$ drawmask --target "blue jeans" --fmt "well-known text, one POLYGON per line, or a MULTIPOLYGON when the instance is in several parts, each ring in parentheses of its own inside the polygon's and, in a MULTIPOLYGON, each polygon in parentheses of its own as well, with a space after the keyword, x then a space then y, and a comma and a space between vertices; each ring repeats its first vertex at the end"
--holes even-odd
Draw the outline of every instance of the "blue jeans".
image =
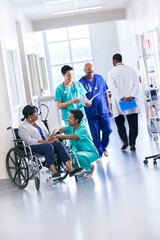
POLYGON ((34 145, 31 146, 32 152, 34 152, 45 156, 45 157, 48 167, 53 164, 55 163, 55 153, 59 156, 60 160, 64 163, 66 163, 67 160, 70 160, 70 157, 65 146, 62 142, 58 141, 58 142, 51 143, 47 143, 34 145))

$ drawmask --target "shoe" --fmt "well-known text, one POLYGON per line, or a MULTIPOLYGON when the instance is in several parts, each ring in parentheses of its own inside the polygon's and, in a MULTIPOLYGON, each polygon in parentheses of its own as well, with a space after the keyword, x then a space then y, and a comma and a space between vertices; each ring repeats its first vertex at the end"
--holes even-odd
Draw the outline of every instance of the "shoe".
POLYGON ((103 151, 104 156, 107 157, 109 156, 107 155, 109 155, 107 150, 103 151))
POLYGON ((128 147, 128 141, 125 141, 121 149, 124 150, 128 147))
POLYGON ((100 157, 95 161, 98 163, 102 163, 102 158, 100 157))
POLYGON ((57 172, 58 173, 53 174, 52 176, 52 180, 55 181, 59 179, 60 179, 61 175, 61 174, 57 172))
POLYGON ((131 145, 130 149, 131 151, 135 151, 136 149, 135 145, 131 145))
POLYGON ((70 178, 71 177, 77 174, 78 173, 79 173, 84 170, 81 168, 77 168, 75 169, 71 172, 69 174, 70 178))
POLYGON ((95 166, 93 164, 92 166, 89 173, 86 175, 86 178, 91 177, 93 174, 95 170, 95 166))

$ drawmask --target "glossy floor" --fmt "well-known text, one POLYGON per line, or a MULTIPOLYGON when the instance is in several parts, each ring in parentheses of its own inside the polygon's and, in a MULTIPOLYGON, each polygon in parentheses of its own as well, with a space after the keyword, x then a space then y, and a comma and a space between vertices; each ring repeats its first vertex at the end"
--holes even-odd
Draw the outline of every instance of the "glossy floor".
POLYGON ((155 168, 151 161, 147 167, 144 167, 143 162, 144 157, 148 155, 160 152, 159 144, 153 141, 148 135, 144 122, 140 118, 139 125, 140 132, 137 141, 137 148, 136 152, 131 152, 128 148, 124 153, 120 149, 122 144, 117 134, 116 128, 112 120, 113 133, 111 134, 109 148, 109 158, 103 157, 103 163, 95 163, 96 169, 93 178, 80 180, 77 184, 73 178, 67 178, 65 182, 55 184, 51 182, 47 183, 42 179, 41 188, 40 193, 36 191, 32 180, 25 190, 20 190, 10 185, 4 187, 0 186, 0 240, 30 240, 34 239, 39 240, 52 239, 65 240, 63 239, 78 240, 160 240, 160 164, 155 168))

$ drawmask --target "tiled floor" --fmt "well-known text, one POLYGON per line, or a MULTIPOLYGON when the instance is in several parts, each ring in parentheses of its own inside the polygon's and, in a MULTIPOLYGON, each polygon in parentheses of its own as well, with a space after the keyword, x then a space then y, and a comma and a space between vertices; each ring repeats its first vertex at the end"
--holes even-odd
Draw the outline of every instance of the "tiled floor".
POLYGON ((65 182, 55 184, 51 182, 47 183, 42 179, 41 188, 40 192, 37 192, 32 181, 25 190, 20 190, 10 185, 4 187, 0 187, 0 240, 41 240, 52 239, 62 240, 66 239, 75 240, 160 240, 160 161, 156 169, 150 161, 148 168, 143 165, 143 158, 148 155, 160 152, 160 148, 158 143, 152 141, 147 132, 144 122, 140 118, 139 125, 140 132, 137 141, 137 148, 136 152, 132 152, 128 149, 123 153, 120 148, 122 144, 117 134, 116 128, 112 120, 113 131, 108 149, 109 153, 109 158, 103 158, 103 163, 95 163, 96 170, 93 178, 80 180, 77 184, 73 178, 67 178, 65 182))

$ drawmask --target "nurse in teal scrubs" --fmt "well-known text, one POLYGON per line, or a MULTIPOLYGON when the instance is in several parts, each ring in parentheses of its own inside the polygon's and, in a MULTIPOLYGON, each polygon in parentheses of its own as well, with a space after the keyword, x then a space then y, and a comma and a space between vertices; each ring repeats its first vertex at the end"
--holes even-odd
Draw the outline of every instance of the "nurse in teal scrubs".
MULTIPOLYGON (((64 79, 63 83, 59 85, 56 89, 55 98, 56 103, 57 101, 57 106, 60 110, 61 108, 62 117, 65 123, 65 125, 68 125, 68 122, 67 122, 69 114, 71 109, 80 109, 83 113, 84 114, 83 123, 86 124, 87 120, 86 121, 86 116, 84 108, 84 106, 80 104, 78 98, 82 98, 85 97, 86 91, 83 86, 80 82, 73 81, 73 68, 67 65, 66 65, 62 67, 61 71, 64 78, 64 79)), ((92 104, 86 104, 86 107, 88 107, 92 104)))
POLYGON ((58 138, 59 140, 68 139, 70 140, 71 150, 74 151, 77 157, 81 167, 84 169, 87 169, 87 176, 92 176, 92 175, 94 171, 94 167, 91 163, 97 160, 99 156, 97 149, 90 138, 88 131, 85 125, 81 123, 83 116, 83 115, 82 111, 77 109, 78 110, 71 110, 69 115, 68 122, 68 126, 63 127, 58 130, 65 133, 65 135, 61 135, 57 134, 56 136, 57 129, 55 129, 53 134, 53 138, 58 138))

